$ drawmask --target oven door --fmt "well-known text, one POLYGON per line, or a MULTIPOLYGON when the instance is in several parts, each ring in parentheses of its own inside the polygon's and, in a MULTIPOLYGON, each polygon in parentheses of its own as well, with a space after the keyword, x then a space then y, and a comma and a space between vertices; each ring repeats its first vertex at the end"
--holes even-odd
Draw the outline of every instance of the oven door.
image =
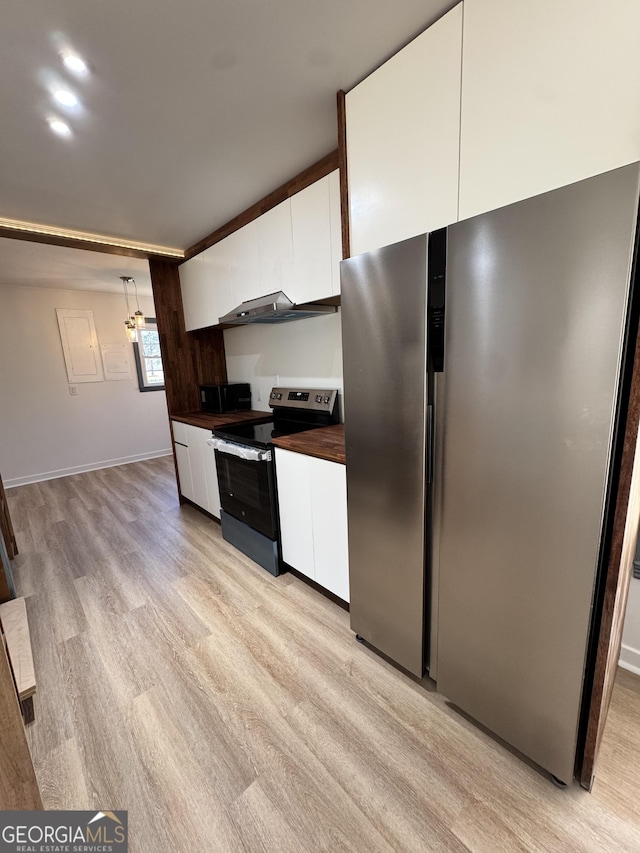
POLYGON ((274 541, 278 538, 278 527, 272 455, 271 451, 238 444, 214 437, 210 442, 215 449, 215 454, 221 505, 226 512, 274 541))

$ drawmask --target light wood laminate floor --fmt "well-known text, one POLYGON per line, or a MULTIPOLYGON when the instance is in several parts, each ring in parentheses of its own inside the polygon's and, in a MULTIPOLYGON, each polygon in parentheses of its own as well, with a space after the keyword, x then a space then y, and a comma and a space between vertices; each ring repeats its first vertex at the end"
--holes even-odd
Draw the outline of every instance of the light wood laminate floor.
POLYGON ((273 578, 222 540, 219 526, 192 508, 178 505, 171 459, 164 458, 11 489, 8 494, 20 550, 15 574, 19 594, 27 596, 38 688, 35 698, 36 721, 27 732, 46 808, 128 809, 132 853, 180 853, 189 851, 467 851, 640 851, 640 689, 634 676, 620 672, 593 795, 576 786, 563 792, 455 711, 428 684, 415 683, 354 641, 347 613, 291 575, 273 578))

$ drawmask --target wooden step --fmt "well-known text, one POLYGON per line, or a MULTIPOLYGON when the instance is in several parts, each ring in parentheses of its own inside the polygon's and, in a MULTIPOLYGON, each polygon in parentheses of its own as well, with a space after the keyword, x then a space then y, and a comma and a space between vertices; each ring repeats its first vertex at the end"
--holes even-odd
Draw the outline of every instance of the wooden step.
POLYGON ((25 722, 33 722, 33 704, 32 697, 36 690, 35 674, 25 598, 16 598, 0 605, 0 624, 4 633, 7 650, 16 685, 18 695, 24 714, 25 722))

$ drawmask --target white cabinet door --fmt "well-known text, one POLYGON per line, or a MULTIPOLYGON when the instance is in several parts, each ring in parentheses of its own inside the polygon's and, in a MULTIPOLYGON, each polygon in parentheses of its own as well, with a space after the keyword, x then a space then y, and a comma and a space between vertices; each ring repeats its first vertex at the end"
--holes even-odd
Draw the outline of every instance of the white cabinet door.
POLYGON ((350 205, 351 253, 355 255, 457 222, 462 44, 462 7, 461 3, 453 9, 347 94, 346 103, 348 173, 350 205))
POLYGON ((194 500, 194 494, 192 477, 190 464, 189 449, 187 446, 176 442, 174 445, 176 456, 180 486, 180 493, 190 500, 194 500))
POLYGON ((291 210, 294 257, 294 277, 292 293, 286 293, 295 303, 304 303, 331 296, 333 287, 332 272, 330 188, 328 176, 317 181, 291 197, 291 210))
POLYGON ((193 495, 192 500, 200 507, 208 510, 209 502, 205 472, 206 460, 205 451, 209 449, 205 441, 210 436, 210 432, 204 429, 190 425, 185 425, 186 430, 193 487, 193 495))
POLYGON ((620 0, 614 4, 571 0, 538 0, 524 3, 511 0, 465 0, 462 99, 460 186, 460 220, 565 185, 640 159, 640 51, 637 46, 640 29, 640 4, 635 0, 620 0))
POLYGON ((242 302, 261 296, 260 285, 258 247, 258 230, 257 221, 254 220, 229 236, 223 242, 227 243, 229 268, 234 297, 234 303, 229 310, 242 302))
POLYGON ((204 447, 203 452, 203 460, 208 498, 208 506, 206 507, 211 514, 220 520, 220 498, 214 448, 206 442, 212 438, 211 430, 202 430, 204 447))
POLYGON ((205 252, 194 257, 180 266, 179 270, 185 325, 187 331, 211 325, 218 320, 213 321, 210 300, 210 283, 208 279, 206 265, 205 252))
POLYGON ((349 601, 349 587, 347 521, 346 469, 342 464, 314 458, 308 458, 309 465, 315 565, 315 581, 345 601, 349 601))
POLYGON ((276 471, 282 547, 282 555, 285 562, 311 579, 315 579, 315 569, 311 501, 308 466, 309 457, 282 449, 276 447, 276 471))
POLYGON ((283 560, 297 570, 344 600, 349 602, 346 482, 346 471, 343 465, 276 448, 276 465, 283 560))
POLYGON ((216 325, 221 317, 237 305, 233 283, 231 247, 224 239, 181 265, 179 269, 186 331, 216 325))
POLYGON ((340 173, 338 169, 328 175, 330 199, 331 256, 332 291, 332 295, 340 295, 340 270, 339 266, 340 262, 343 258, 342 237, 341 196, 340 185, 340 173))
POLYGON ((288 199, 262 215, 256 220, 259 263, 259 291, 256 296, 266 295, 282 290, 290 298, 293 281, 293 249, 290 199, 288 199))
POLYGON ((192 501, 216 517, 220 519, 220 499, 214 449, 208 443, 212 436, 211 430, 190 425, 185 425, 189 454, 190 466, 192 481, 192 501))
POLYGON ((174 441, 184 445, 188 446, 188 443, 186 429, 186 424, 178 421, 172 420, 172 425, 173 435, 174 441))
POLYGON ((211 319, 210 325, 218 324, 219 318, 233 309, 237 304, 231 271, 232 259, 232 247, 226 238, 203 252, 202 256, 204 260, 207 280, 209 284, 208 297, 208 312, 211 319))

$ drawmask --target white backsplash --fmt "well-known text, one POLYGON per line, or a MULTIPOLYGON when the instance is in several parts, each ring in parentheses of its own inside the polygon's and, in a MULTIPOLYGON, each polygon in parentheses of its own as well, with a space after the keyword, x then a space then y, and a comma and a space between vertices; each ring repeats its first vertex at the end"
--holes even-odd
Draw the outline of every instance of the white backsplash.
POLYGON ((252 394, 252 409, 269 412, 268 399, 269 393, 274 384, 286 387, 335 388, 339 390, 340 419, 344 420, 341 325, 339 310, 336 314, 278 324, 241 326, 224 332, 228 382, 250 382, 252 394))

